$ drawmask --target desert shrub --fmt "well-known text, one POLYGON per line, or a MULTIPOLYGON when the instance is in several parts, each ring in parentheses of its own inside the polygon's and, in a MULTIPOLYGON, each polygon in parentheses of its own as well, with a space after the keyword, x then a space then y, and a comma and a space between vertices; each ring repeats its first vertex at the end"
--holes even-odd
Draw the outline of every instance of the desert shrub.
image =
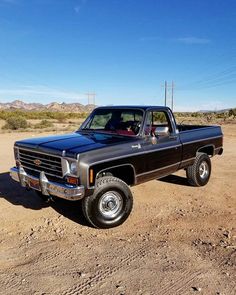
POLYGON ((234 119, 236 116, 236 108, 232 109, 230 109, 228 113, 229 117, 231 117, 231 115, 234 119))
POLYGON ((49 128, 54 126, 53 123, 45 119, 41 121, 41 122, 34 125, 34 128, 37 129, 49 128))
POLYGON ((48 111, 42 110, 44 111, 39 111, 33 110, 35 111, 19 110, 8 109, 6 110, 0 110, 0 119, 6 120, 7 118, 12 117, 21 117, 27 120, 36 119, 42 119, 40 120, 47 119, 61 120, 72 119, 83 119, 87 117, 89 113, 81 112, 79 113, 75 112, 62 112, 48 111))
POLYGON ((65 113, 57 113, 56 120, 57 118, 58 123, 65 123, 67 118, 67 114, 65 113))
POLYGON ((1 128, 4 129, 8 129, 12 130, 25 129, 28 127, 29 127, 29 125, 26 120, 26 119, 23 118, 19 116, 15 117, 10 117, 6 119, 6 124, 1 128))
POLYGON ((156 121, 161 123, 166 122, 166 117, 164 113, 162 112, 155 112, 153 115, 153 121, 156 121))
POLYGON ((202 114, 198 112, 195 112, 191 113, 191 116, 197 118, 198 117, 202 117, 202 114))

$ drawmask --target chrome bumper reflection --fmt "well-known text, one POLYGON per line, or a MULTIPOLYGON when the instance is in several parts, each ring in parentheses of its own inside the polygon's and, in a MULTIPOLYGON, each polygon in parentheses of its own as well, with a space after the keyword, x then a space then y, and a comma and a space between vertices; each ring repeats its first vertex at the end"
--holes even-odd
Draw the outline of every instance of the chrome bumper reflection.
POLYGON ((35 190, 41 191, 43 195, 50 195, 57 196, 57 197, 69 200, 79 200, 83 198, 84 196, 84 186, 75 186, 53 182, 49 181, 46 176, 44 172, 41 172, 39 178, 33 176, 26 173, 23 167, 19 167, 19 168, 14 167, 10 169, 10 175, 12 179, 20 183, 22 187, 26 187, 31 188, 35 190))

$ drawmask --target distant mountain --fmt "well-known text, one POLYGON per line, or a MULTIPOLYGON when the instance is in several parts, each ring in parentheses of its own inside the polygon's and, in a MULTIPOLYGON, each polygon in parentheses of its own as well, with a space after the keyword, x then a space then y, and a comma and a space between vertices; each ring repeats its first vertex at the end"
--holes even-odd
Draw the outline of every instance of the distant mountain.
POLYGON ((26 103, 20 100, 15 100, 15 101, 7 103, 0 103, 0 109, 12 109, 12 110, 16 109, 30 111, 46 111, 44 110, 51 111, 56 111, 61 112, 59 111, 68 112, 91 112, 96 106, 91 104, 85 105, 78 103, 64 103, 53 102, 48 104, 32 103, 26 103))
POLYGON ((223 113, 228 111, 232 108, 226 108, 228 109, 216 110, 201 110, 197 112, 201 113, 223 113))

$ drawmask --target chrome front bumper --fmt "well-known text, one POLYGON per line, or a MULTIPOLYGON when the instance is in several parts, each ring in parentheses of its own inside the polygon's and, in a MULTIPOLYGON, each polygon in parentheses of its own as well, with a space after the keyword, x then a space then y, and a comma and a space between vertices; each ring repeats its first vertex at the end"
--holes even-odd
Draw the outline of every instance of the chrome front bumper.
POLYGON ((84 186, 75 186, 53 182, 49 181, 46 176, 44 172, 41 172, 39 178, 33 176, 26 173, 23 167, 14 167, 10 169, 10 175, 12 179, 20 183, 22 187, 32 188, 32 189, 36 190, 41 191, 43 195, 50 195, 55 196, 68 200, 74 200, 74 201, 82 199, 84 196, 84 186))

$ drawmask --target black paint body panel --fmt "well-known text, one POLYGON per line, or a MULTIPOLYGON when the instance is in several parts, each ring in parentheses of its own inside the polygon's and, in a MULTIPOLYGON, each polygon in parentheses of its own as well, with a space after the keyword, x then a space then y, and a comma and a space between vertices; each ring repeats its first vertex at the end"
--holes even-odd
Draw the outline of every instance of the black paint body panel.
POLYGON ((203 148, 208 148, 212 153, 212 157, 216 154, 221 153, 223 144, 223 135, 220 126, 176 126, 174 117, 170 109, 165 107, 154 107, 150 106, 142 107, 128 107, 141 109, 145 112, 154 108, 163 111, 167 112, 174 127, 174 132, 167 138, 158 138, 156 143, 153 142, 151 137, 142 135, 136 136, 129 136, 97 132, 89 132, 81 130, 74 133, 40 138, 32 138, 16 142, 15 146, 23 148, 74 159, 79 159, 79 171, 80 183, 85 186, 87 195, 93 193, 94 183, 89 183, 89 169, 93 169, 94 176, 103 171, 116 168, 123 167, 122 173, 134 173, 133 181, 132 185, 147 181, 155 178, 159 178, 172 173, 193 163, 197 152, 203 148))

